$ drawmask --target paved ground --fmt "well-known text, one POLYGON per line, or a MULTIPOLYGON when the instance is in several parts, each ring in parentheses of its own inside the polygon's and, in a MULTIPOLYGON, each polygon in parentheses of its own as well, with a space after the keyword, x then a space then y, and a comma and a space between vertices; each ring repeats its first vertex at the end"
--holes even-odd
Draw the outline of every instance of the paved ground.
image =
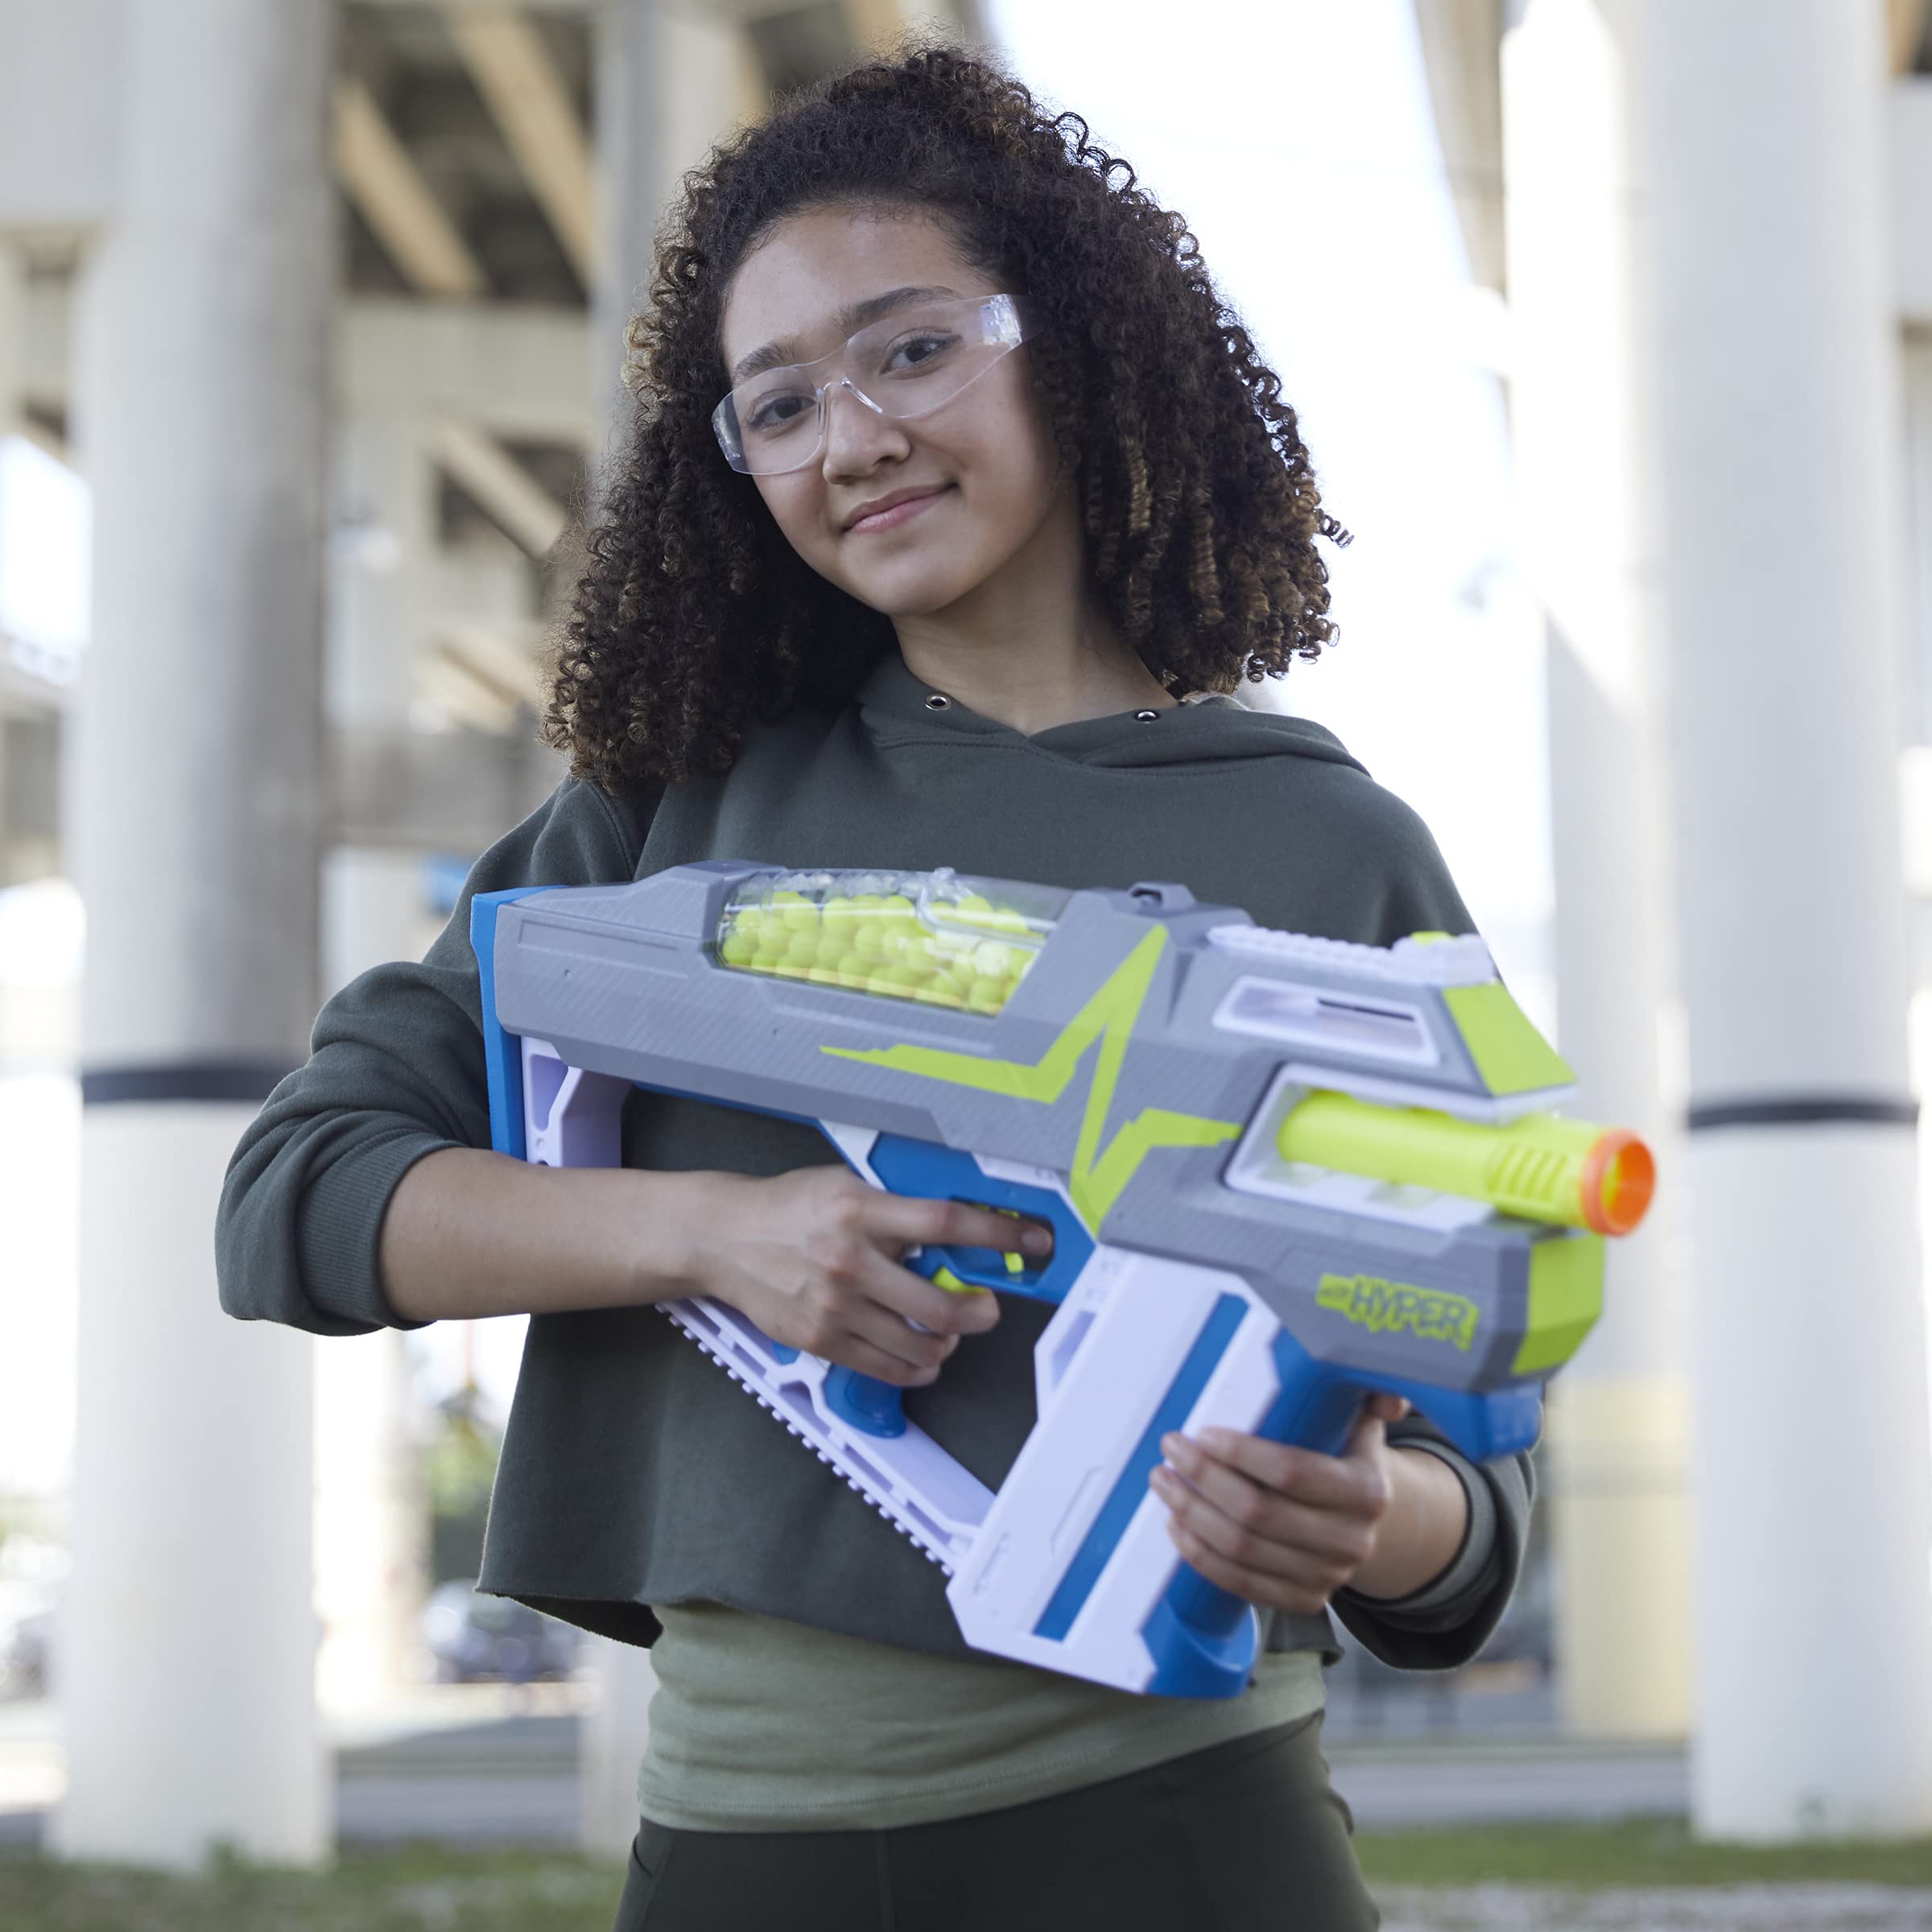
POLYGON ((1932 1928, 1932 1891, 1879 1886, 1790 1885, 1623 1891, 1580 1895, 1558 1891, 1495 1885, 1431 1893, 1385 1889, 1377 1896, 1384 1910, 1382 1932, 1925 1932, 1932 1928))
POLYGON ((1688 1769, 1683 1750, 1458 1740, 1372 1745, 1334 1744, 1327 1750, 1333 1781, 1363 1828, 1519 1822, 1600 1822, 1637 1816, 1683 1816, 1688 1807, 1688 1769))
MULTIPOLYGON (((519 1841, 573 1846, 577 1831, 576 1717, 559 1698, 510 1715, 493 1686, 470 1693, 437 1693, 415 1707, 336 1724, 338 1828, 345 1843, 377 1843, 426 1836, 460 1845, 519 1841)), ((1328 1750, 1335 1781, 1364 1828, 1513 1820, 1596 1820, 1640 1814, 1682 1814, 1687 1794, 1682 1752, 1583 1746, 1463 1730, 1446 1736, 1430 1715, 1403 1711, 1390 1723, 1342 1724, 1328 1750)), ((1681 1888, 1580 1894, 1497 1885, 1442 1891, 1383 1888, 1384 1932, 1932 1932, 1932 1890, 1846 1885, 1681 1888)), ((36 1845, 64 1783, 52 1713, 0 1705, 0 1852, 36 1845)))

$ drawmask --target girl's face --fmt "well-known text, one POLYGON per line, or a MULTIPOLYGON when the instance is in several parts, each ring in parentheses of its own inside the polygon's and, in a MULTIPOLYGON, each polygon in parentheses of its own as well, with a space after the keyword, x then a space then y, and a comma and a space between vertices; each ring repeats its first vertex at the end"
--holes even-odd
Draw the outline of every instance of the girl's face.
MULTIPOLYGON (((1065 523, 1072 502, 1057 476, 1057 452, 1022 345, 931 414, 906 420, 881 416, 843 388, 827 391, 824 446, 803 468, 752 479, 782 535, 811 569, 869 606, 891 617, 939 613, 986 583, 1042 541, 1057 506, 1065 523), (916 509, 875 526, 855 522, 869 503, 906 490, 926 493, 916 509)), ((918 209, 881 212, 815 207, 787 217, 741 264, 728 289, 722 316, 723 393, 737 368, 762 347, 778 344, 785 362, 809 362, 838 349, 851 331, 840 319, 857 303, 904 289, 907 303, 1007 292, 964 260, 934 217, 918 209)))

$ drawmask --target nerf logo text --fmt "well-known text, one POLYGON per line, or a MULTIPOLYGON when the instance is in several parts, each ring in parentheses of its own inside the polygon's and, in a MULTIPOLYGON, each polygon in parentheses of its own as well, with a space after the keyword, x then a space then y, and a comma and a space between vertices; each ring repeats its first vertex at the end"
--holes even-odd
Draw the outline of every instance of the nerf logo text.
POLYGON ((1480 1311, 1476 1302, 1452 1293, 1426 1290, 1365 1275, 1345 1276, 1323 1274, 1317 1290, 1317 1304, 1378 1334, 1410 1329, 1420 1339, 1444 1341, 1466 1352, 1474 1340, 1480 1311))

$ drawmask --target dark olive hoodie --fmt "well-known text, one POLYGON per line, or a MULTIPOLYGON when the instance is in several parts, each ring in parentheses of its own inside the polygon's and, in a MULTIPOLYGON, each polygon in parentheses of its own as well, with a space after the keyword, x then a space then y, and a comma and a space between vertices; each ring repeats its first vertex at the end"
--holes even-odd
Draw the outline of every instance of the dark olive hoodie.
MULTIPOLYGON (((1269 926, 1379 945, 1422 929, 1464 932, 1472 925, 1427 828, 1315 724, 1222 700, 1106 716, 1023 735, 922 683, 894 650, 841 708, 799 708, 778 724, 752 727, 732 770, 625 799, 572 780, 477 861, 453 916, 423 962, 376 966, 334 996, 316 1021, 310 1060, 272 1093, 232 1158, 216 1228, 221 1301, 229 1313, 339 1335, 407 1326, 384 1302, 377 1268, 378 1231, 390 1193, 411 1163, 436 1148, 490 1145, 477 970, 467 935, 471 894, 518 886, 610 883, 708 857, 803 868, 935 868, 1077 888, 1170 880, 1269 926)), ((707 1600, 928 1653, 963 1653, 939 1571, 650 1307, 537 1315, 531 1319, 489 1516, 481 1586, 633 1643, 658 1634, 650 1604, 707 1600)), ((1519 1570, 1533 1493, 1527 1455, 1475 1469, 1414 1417, 1389 1433, 1442 1455, 1472 1494, 1472 1530, 1455 1565, 1435 1586, 1393 1606, 1338 1595, 1335 1610, 1372 1651, 1400 1667, 1447 1667, 1473 1656, 1500 1617, 1519 1570)), ((995 1487, 1033 1422, 1030 1349, 1050 1311, 1009 1298, 994 1330, 963 1342, 934 1385, 908 1394, 907 1413, 995 1487)), ((827 1141, 798 1123, 638 1090, 623 1115, 626 1166, 769 1174, 839 1158, 827 1141)), ((1275 1614, 1269 1648, 1340 1654, 1328 1617, 1275 1614)))

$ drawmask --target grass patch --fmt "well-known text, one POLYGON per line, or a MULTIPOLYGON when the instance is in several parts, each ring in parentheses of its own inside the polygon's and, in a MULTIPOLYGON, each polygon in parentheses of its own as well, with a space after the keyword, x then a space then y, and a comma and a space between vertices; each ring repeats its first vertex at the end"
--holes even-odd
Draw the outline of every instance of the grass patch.
POLYGON ((1611 1888, 1791 1882, 1858 1882, 1932 1887, 1932 1838, 1897 1840, 1823 1840, 1771 1847, 1697 1842, 1681 1819, 1645 1819, 1600 1825, 1563 1824, 1442 1828, 1398 1831, 1357 1831, 1354 1843, 1369 1884, 1435 1889, 1497 1882, 1595 1890, 1611 1888))
MULTIPOLYGON (((126 1867, 58 1862, 37 1855, 0 1856, 0 1925, 9 1932, 609 1932, 623 1884, 623 1864, 552 1850, 462 1849, 422 1843, 399 1848, 345 1850, 332 1870, 312 1872, 221 1856, 195 1876, 126 1867)), ((1371 1887, 1437 1890, 1496 1882, 1590 1890, 1738 1883, 1855 1882, 1932 1887, 1932 1841, 1825 1841, 1774 1847, 1695 1843, 1682 1821, 1641 1820, 1604 1826, 1554 1825, 1357 1833, 1355 1843, 1371 1887)))
POLYGON ((10 1932, 609 1932, 624 1881, 624 1865, 559 1852, 416 1847, 345 1851, 332 1871, 310 1872, 219 1856, 196 1876, 163 1874, 138 1868, 63 1863, 37 1856, 0 1858, 0 1925, 10 1932))

